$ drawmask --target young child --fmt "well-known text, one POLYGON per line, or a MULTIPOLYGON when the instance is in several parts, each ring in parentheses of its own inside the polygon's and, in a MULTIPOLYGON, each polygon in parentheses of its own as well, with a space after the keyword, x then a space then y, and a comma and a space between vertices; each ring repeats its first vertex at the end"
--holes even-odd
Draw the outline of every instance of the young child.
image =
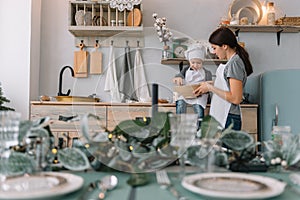
MULTIPOLYGON (((185 57, 189 60, 189 66, 184 67, 179 74, 175 75, 173 82, 178 85, 184 85, 198 84, 205 81, 212 81, 212 73, 204 68, 203 67, 203 62, 205 55, 206 49, 202 46, 198 45, 196 46, 190 46, 185 53, 185 57)), ((204 117, 204 110, 206 106, 208 98, 208 93, 200 95, 196 98, 192 99, 186 99, 182 96, 179 96, 176 102, 176 114, 186 113, 187 104, 192 105, 194 112, 198 114, 198 118, 201 119, 204 117)), ((201 123, 199 120, 198 127, 200 127, 201 123)))

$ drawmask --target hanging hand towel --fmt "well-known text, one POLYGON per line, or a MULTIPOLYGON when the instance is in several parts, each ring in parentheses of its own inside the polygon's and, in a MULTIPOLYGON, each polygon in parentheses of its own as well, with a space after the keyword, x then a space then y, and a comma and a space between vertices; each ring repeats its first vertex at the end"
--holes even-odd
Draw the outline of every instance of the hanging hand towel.
POLYGON ((110 50, 109 61, 106 78, 104 89, 104 91, 110 92, 112 102, 121 102, 121 96, 119 92, 118 82, 116 73, 115 58, 114 51, 114 47, 112 46, 111 45, 110 50))
POLYGON ((137 101, 137 98, 135 92, 134 85, 133 68, 131 62, 131 60, 130 49, 128 45, 125 49, 124 60, 124 66, 121 67, 120 78, 120 83, 119 87, 120 91, 124 96, 122 102, 126 102, 126 100, 133 100, 137 101))
POLYGON ((142 102, 151 101, 150 93, 149 90, 148 85, 145 74, 144 67, 141 55, 140 50, 138 47, 136 50, 134 65, 134 87, 136 90, 136 95, 138 100, 142 102))

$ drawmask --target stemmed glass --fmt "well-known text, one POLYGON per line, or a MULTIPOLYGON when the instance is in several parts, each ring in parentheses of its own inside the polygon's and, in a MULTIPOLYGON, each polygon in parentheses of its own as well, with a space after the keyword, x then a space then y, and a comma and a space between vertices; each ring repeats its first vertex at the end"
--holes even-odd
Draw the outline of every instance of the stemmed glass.
POLYGON ((179 176, 181 180, 185 175, 185 158, 184 154, 187 149, 192 145, 195 139, 197 130, 198 118, 197 114, 191 114, 187 113, 185 114, 170 114, 169 116, 170 124, 171 140, 170 145, 175 146, 177 149, 177 154, 179 158, 180 168, 180 172, 179 176))
POLYGON ((5 180, 8 172, 6 171, 8 170, 4 163, 8 162, 8 161, 10 154, 10 147, 18 144, 19 123, 20 121, 21 114, 16 112, 10 111, 0 111, 0 163, 1 167, 0 168, 0 189, 2 189, 2 184, 5 180))

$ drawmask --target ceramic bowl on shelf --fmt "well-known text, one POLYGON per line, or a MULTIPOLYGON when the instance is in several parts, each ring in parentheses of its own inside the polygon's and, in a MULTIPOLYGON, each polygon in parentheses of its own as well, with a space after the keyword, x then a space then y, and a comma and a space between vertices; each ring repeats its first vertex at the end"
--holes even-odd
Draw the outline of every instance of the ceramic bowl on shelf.
POLYGON ((254 24, 258 24, 262 18, 263 14, 262 6, 260 1, 258 0, 233 0, 229 8, 228 15, 230 19, 232 18, 234 14, 236 14, 240 13, 239 19, 241 19, 243 17, 247 17, 249 22, 254 24), (252 22, 251 20, 252 18, 252 22))

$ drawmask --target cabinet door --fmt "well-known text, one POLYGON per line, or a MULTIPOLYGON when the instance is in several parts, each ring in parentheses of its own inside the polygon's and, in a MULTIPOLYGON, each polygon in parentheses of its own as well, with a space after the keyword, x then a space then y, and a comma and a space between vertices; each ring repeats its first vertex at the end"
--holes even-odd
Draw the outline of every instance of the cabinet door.
MULTIPOLYGON (((151 106, 108 106, 107 109, 107 126, 108 130, 113 130, 121 121, 130 119, 134 119, 137 117, 150 117, 152 112, 152 110, 151 106)), ((159 106, 157 111, 164 112, 175 112, 175 107, 165 107, 159 106)))
POLYGON ((249 133, 257 133, 257 108, 241 108, 242 114, 242 130, 243 130, 249 133))
MULTIPOLYGON (((257 107, 241 107, 242 117, 242 130, 252 135, 255 140, 256 142, 258 138, 258 133, 257 114, 257 107)), ((192 113, 194 112, 192 107, 190 106, 187 107, 187 112, 192 113)), ((209 113, 209 105, 205 110, 205 115, 208 115, 209 113)))
POLYGON ((50 125, 51 130, 54 131, 60 132, 61 131, 67 131, 80 132, 80 121, 77 121, 67 122, 59 120, 59 116, 69 117, 74 116, 78 116, 80 117, 88 113, 90 113, 98 116, 102 118, 102 120, 98 122, 95 122, 91 123, 89 128, 96 130, 100 130, 103 128, 101 127, 106 127, 106 108, 104 105, 103 107, 83 105, 54 105, 56 106, 50 105, 32 105, 31 108, 31 120, 33 120, 48 116, 51 118, 52 122, 50 125))

